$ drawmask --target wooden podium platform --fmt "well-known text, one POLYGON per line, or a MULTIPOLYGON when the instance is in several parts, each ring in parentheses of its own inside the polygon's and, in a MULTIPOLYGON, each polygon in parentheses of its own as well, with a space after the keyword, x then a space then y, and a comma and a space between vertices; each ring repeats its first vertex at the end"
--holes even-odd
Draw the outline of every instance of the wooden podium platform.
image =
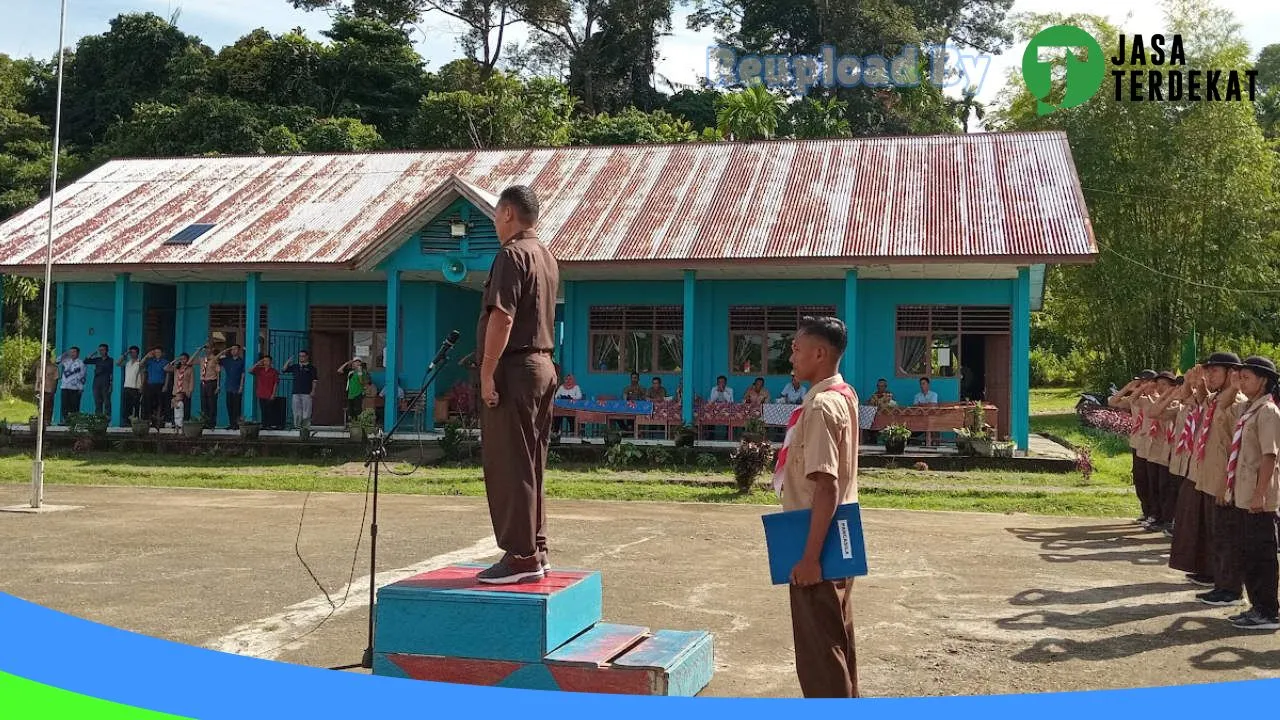
POLYGON ((702 631, 671 631, 602 622, 602 589, 600 572, 554 571, 539 582, 499 586, 479 584, 475 577, 484 566, 459 564, 413 577, 383 588, 378 592, 373 671, 378 675, 432 681, 515 688, 641 695, 695 696, 709 684, 714 670, 712 635, 702 631))

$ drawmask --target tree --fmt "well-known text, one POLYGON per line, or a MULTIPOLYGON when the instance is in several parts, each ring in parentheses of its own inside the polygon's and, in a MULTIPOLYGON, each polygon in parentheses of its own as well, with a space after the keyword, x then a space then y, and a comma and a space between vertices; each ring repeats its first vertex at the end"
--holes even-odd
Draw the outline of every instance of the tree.
POLYGON ((265 133, 270 126, 259 116, 259 109, 247 102, 223 97, 199 97, 179 107, 158 103, 145 103, 138 106, 131 119, 114 126, 109 133, 109 152, 116 156, 152 156, 165 157, 222 154, 255 154, 263 152, 265 133))
POLYGON ((392 147, 404 147, 410 135, 420 99, 426 90, 423 62, 404 31, 375 20, 340 16, 335 20, 333 28, 323 33, 334 42, 325 57, 324 84, 335 100, 325 110, 329 115, 356 118, 375 127, 392 147))
POLYGON ((408 26, 421 21, 427 3, 423 0, 290 0, 290 4, 295 8, 309 11, 322 10, 328 11, 336 17, 352 17, 370 20, 402 30, 408 26))
POLYGON ((1266 46, 1259 52, 1255 65, 1257 73, 1256 81, 1258 93, 1255 103, 1258 120, 1266 135, 1273 139, 1280 138, 1280 43, 1266 46))
POLYGON ((422 99, 417 118, 414 142, 417 147, 443 148, 550 147, 563 145, 568 142, 574 103, 565 85, 552 80, 538 77, 525 83, 496 71, 485 83, 484 92, 479 93, 463 90, 451 92, 432 92, 422 99))
POLYGON ((697 90, 689 89, 680 90, 668 99, 663 108, 668 112, 689 121, 699 131, 717 127, 716 112, 716 104, 721 95, 719 91, 712 89, 706 88, 697 90))
POLYGON ((353 118, 329 118, 318 121, 303 132, 299 139, 306 152, 365 152, 380 149, 385 144, 376 129, 353 118))
POLYGON ((518 22, 508 0, 425 0, 430 8, 462 22, 467 28, 459 43, 467 56, 480 64, 483 78, 487 78, 494 70, 498 63, 503 49, 503 40, 506 28, 518 22))
POLYGON ((717 118, 718 128, 721 133, 732 140, 738 141, 749 140, 766 140, 775 137, 785 106, 784 100, 772 93, 759 83, 754 83, 747 89, 722 96, 717 109, 717 118))
MULTIPOLYGON (((186 101, 213 53, 195 37, 187 35, 154 13, 120 15, 113 19, 107 33, 83 37, 66 63, 63 131, 68 142, 84 147, 103 140, 108 127, 119 120, 129 118, 136 104, 151 102, 177 104, 186 101)), ((51 117, 42 117, 46 124, 51 124, 51 117)))
POLYGON ((332 109, 333 95, 323 83, 327 50, 324 45, 309 39, 301 32, 297 31, 275 36, 263 29, 257 29, 222 50, 211 63, 210 72, 213 92, 252 103, 310 107, 324 113, 332 109))
POLYGON ((575 120, 570 131, 570 145, 618 145, 652 143, 670 143, 691 142, 699 138, 691 123, 660 110, 646 113, 635 108, 629 108, 614 116, 604 113, 594 116, 587 116, 575 120))
MULTIPOLYGON (((1275 153, 1269 152, 1252 110, 1246 103, 1118 102, 1105 90, 1082 106, 1040 117, 1022 81, 1012 77, 994 119, 999 130, 1060 130, 1067 134, 1101 254, 1096 264, 1053 267, 1046 284, 1052 301, 1050 334, 1070 339, 1074 346, 1103 353, 1098 373, 1111 379, 1129 376, 1134 368, 1171 366, 1184 338, 1196 330, 1206 345, 1225 347, 1232 337, 1275 337, 1273 297, 1266 294, 1280 279, 1272 260, 1280 249, 1275 223, 1275 153)), ((1185 33, 1189 67, 1247 68, 1247 47, 1228 29, 1230 17, 1220 12, 1192 19, 1183 6, 1167 6, 1171 31, 1191 23, 1206 33, 1185 33)), ((1029 16, 1021 31, 1025 38, 1047 25, 1073 24, 1113 43, 1118 30, 1100 18, 1078 15, 1029 16)), ((1117 48, 1103 44, 1104 55, 1113 55, 1117 48)))
POLYGON ((850 133, 850 123, 846 116, 848 104, 835 98, 827 100, 811 97, 805 97, 788 106, 783 125, 787 129, 785 134, 796 138, 809 139, 848 137, 850 133))
POLYGON ((976 100, 977 86, 969 86, 964 91, 960 100, 949 101, 950 106, 956 114, 957 119, 966 133, 968 132, 970 118, 976 118, 980 125, 986 116, 986 105, 976 100))

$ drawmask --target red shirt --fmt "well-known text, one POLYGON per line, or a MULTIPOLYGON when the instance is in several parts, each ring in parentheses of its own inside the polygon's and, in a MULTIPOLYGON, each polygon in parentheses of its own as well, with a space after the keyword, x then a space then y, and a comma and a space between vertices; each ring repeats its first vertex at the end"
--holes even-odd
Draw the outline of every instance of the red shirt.
POLYGON ((259 367, 250 370, 255 377, 255 396, 260 399, 270 399, 274 397, 278 384, 280 375, 276 369, 259 367))

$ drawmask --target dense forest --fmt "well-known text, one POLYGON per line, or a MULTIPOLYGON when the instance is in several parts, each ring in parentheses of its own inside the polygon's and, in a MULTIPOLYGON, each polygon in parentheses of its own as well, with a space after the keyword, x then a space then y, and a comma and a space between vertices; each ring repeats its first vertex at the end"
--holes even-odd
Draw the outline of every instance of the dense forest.
MULTIPOLYGON (((277 35, 258 28, 218 51, 182 30, 180 19, 146 14, 121 14, 100 34, 83 37, 66 54, 60 180, 66 183, 113 157, 506 147, 838 137, 965 132, 974 120, 993 130, 1058 128, 1069 135, 1102 252, 1098 264, 1051 270, 1044 311, 1035 318, 1033 372, 1039 382, 1089 382, 1136 365, 1171 365, 1191 333, 1208 342, 1258 345, 1277 341, 1278 252, 1276 136, 1280 134, 1280 44, 1251 53, 1228 14, 1197 3, 1169 2, 1169 24, 1185 33, 1191 66, 1258 68, 1258 103, 1133 103, 1112 101, 1105 92, 1073 111, 1039 117, 1019 77, 1012 77, 998 107, 984 108, 970 91, 951 98, 927 81, 906 89, 814 88, 804 96, 761 87, 675 87, 657 72, 660 39, 672 30, 673 0, 266 0, 327 14, 332 24, 318 39, 297 30, 277 35), (463 28, 457 60, 430 69, 414 47, 414 30, 441 17, 463 28), (523 46, 503 39, 518 24, 528 32, 523 46)), ((686 0, 690 27, 714 30, 717 42, 749 54, 815 53, 824 45, 890 54, 907 45, 948 43, 967 50, 998 54, 1048 24, 1067 21, 1093 31, 1109 54, 1118 30, 1101 17, 1010 16, 1011 0, 878 0, 861 3, 793 2, 789 0, 686 0)), ((0 53, 0 220, 30 205, 48 191, 57 58, 12 58, 0 53)), ((38 286, 29 280, 5 277, 5 335, 38 334, 38 286)))

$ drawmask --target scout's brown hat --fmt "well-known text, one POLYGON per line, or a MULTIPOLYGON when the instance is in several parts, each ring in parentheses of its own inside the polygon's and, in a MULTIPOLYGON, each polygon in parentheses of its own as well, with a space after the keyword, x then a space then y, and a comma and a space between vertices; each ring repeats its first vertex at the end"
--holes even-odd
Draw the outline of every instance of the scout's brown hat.
POLYGON ((1157 379, 1157 373, 1153 370, 1149 369, 1145 369, 1132 379, 1137 380, 1142 380, 1147 381, 1157 379))
POLYGON ((1229 352, 1215 352, 1202 364, 1206 367, 1219 366, 1230 368, 1238 368, 1241 364, 1241 360, 1237 354, 1229 352))
POLYGON ((1243 361, 1239 368, 1243 369, 1247 369, 1275 380, 1280 379, 1280 372, 1278 372, 1274 362, 1266 358, 1259 356, 1251 356, 1243 361))

